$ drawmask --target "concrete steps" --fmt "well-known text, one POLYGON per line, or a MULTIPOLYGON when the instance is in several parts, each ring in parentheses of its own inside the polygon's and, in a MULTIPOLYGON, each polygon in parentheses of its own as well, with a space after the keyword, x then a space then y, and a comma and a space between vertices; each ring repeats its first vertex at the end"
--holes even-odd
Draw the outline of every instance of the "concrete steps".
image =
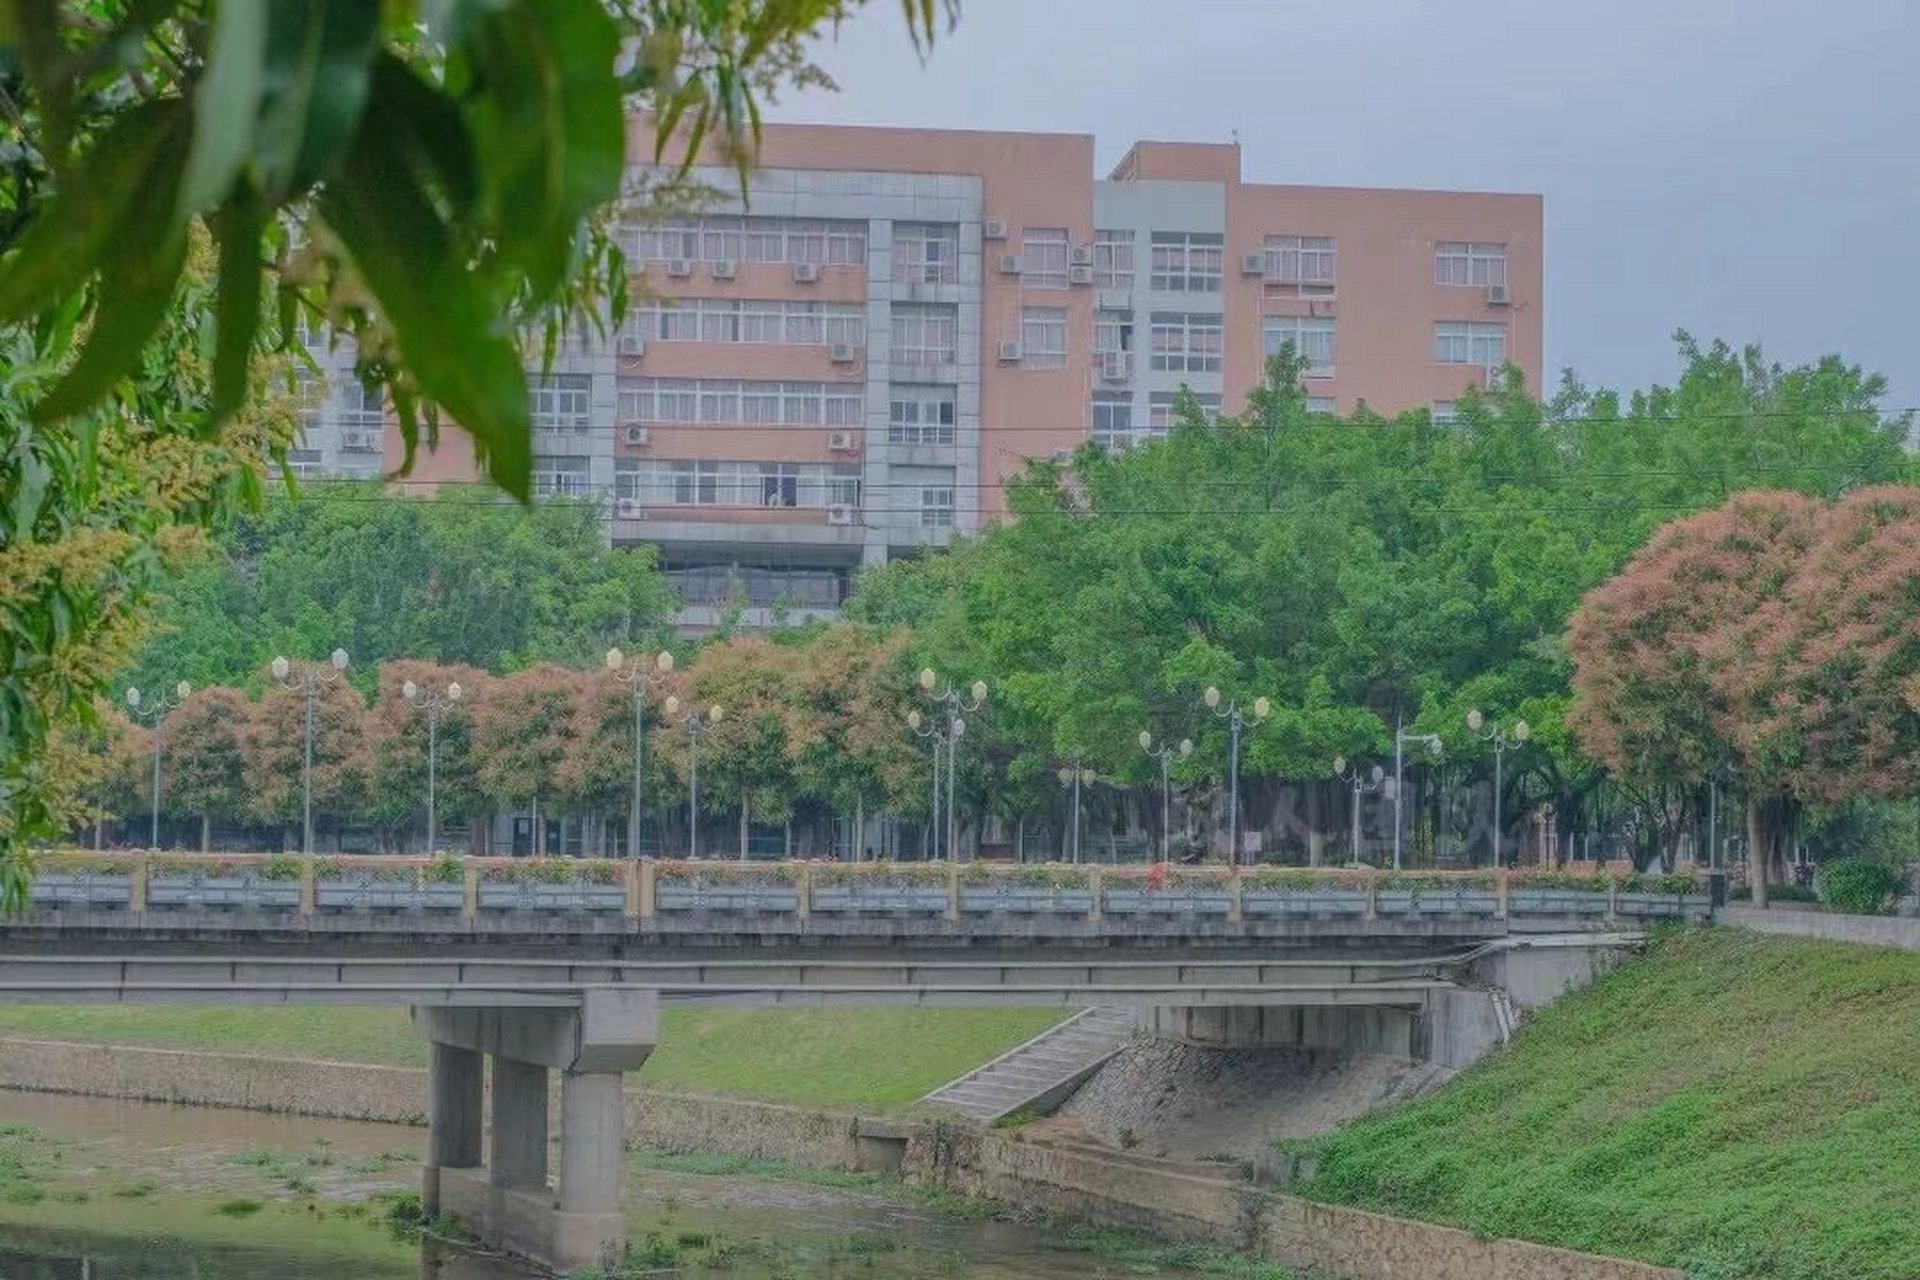
POLYGON ((1138 1014, 1130 1009, 1097 1006, 1085 1010, 983 1066, 927 1095, 922 1101, 989 1124, 1016 1111, 1055 1103, 1128 1043, 1138 1027, 1138 1014))

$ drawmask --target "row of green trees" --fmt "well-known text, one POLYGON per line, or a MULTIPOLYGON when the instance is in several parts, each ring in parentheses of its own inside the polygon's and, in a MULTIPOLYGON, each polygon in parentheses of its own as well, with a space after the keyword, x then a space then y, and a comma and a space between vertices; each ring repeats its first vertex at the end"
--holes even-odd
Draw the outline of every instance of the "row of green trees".
MULTIPOLYGON (((435 749, 438 809, 443 822, 473 821, 483 834, 493 812, 565 812, 586 816, 602 850, 624 826, 632 786, 634 709, 632 689, 599 666, 579 670, 543 663, 500 677, 471 666, 398 659, 378 667, 371 700, 345 679, 326 682, 316 696, 312 776, 315 810, 325 824, 371 827, 383 848, 401 848, 421 830, 428 780, 429 725, 421 705, 403 696, 406 683, 438 693, 458 682, 461 698, 439 716, 435 749)), ((707 718, 698 746, 703 813, 745 814, 772 824, 810 817, 801 835, 808 849, 824 838, 826 820, 863 811, 913 813, 925 807, 925 758, 903 729, 914 688, 906 635, 844 625, 776 642, 756 637, 715 643, 647 689, 644 777, 650 811, 678 816, 687 802, 692 747, 684 719, 697 708, 707 718)), ((95 747, 89 797, 101 812, 131 817, 150 807, 155 732, 162 752, 162 813, 201 822, 202 840, 215 825, 242 824, 289 831, 301 822, 305 703, 301 692, 272 683, 256 696, 226 685, 197 689, 151 729, 110 711, 95 747)))

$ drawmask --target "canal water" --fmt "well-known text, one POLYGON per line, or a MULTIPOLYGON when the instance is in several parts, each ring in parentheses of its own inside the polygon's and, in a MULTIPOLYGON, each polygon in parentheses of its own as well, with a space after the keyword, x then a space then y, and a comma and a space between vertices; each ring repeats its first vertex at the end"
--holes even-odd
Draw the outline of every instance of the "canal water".
MULTIPOLYGON (((424 1131, 406 1127, 0 1090, 0 1280, 523 1280, 532 1273, 499 1259, 423 1247, 406 1228, 424 1131)), ((632 1274, 739 1280, 840 1280, 852 1277, 972 1277, 990 1280, 1196 1275, 1179 1253, 941 1210, 890 1180, 636 1156, 628 1180, 628 1211, 637 1248, 632 1274)))

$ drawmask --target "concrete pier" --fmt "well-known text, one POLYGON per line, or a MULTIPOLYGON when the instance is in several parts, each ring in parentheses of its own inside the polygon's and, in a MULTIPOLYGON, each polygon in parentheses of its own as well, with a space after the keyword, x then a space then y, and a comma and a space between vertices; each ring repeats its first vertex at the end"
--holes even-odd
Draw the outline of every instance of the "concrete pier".
POLYGON ((656 1041, 657 1001, 654 991, 641 988, 586 988, 578 1008, 414 1008, 413 1023, 431 1042, 428 1157, 423 1172, 423 1199, 429 1212, 457 1217, 485 1243, 563 1271, 616 1258, 627 1237, 619 1198, 625 1165, 622 1073, 642 1065, 656 1041), (560 1072, 559 1183, 557 1193, 548 1186, 549 1072, 560 1072), (482 1164, 482 1060, 491 1059, 491 1098, 487 1164, 482 1164))

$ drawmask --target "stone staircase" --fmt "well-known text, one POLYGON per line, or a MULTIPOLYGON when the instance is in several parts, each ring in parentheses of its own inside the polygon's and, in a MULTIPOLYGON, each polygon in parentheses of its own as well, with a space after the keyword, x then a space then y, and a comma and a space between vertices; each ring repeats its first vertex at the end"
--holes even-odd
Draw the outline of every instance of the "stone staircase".
POLYGON ((1097 1005, 1082 1011, 1027 1042, 925 1096, 923 1104, 944 1108, 988 1124, 1025 1108, 1042 1109, 1057 1103, 1130 1041, 1139 1025, 1137 1010, 1097 1005))

